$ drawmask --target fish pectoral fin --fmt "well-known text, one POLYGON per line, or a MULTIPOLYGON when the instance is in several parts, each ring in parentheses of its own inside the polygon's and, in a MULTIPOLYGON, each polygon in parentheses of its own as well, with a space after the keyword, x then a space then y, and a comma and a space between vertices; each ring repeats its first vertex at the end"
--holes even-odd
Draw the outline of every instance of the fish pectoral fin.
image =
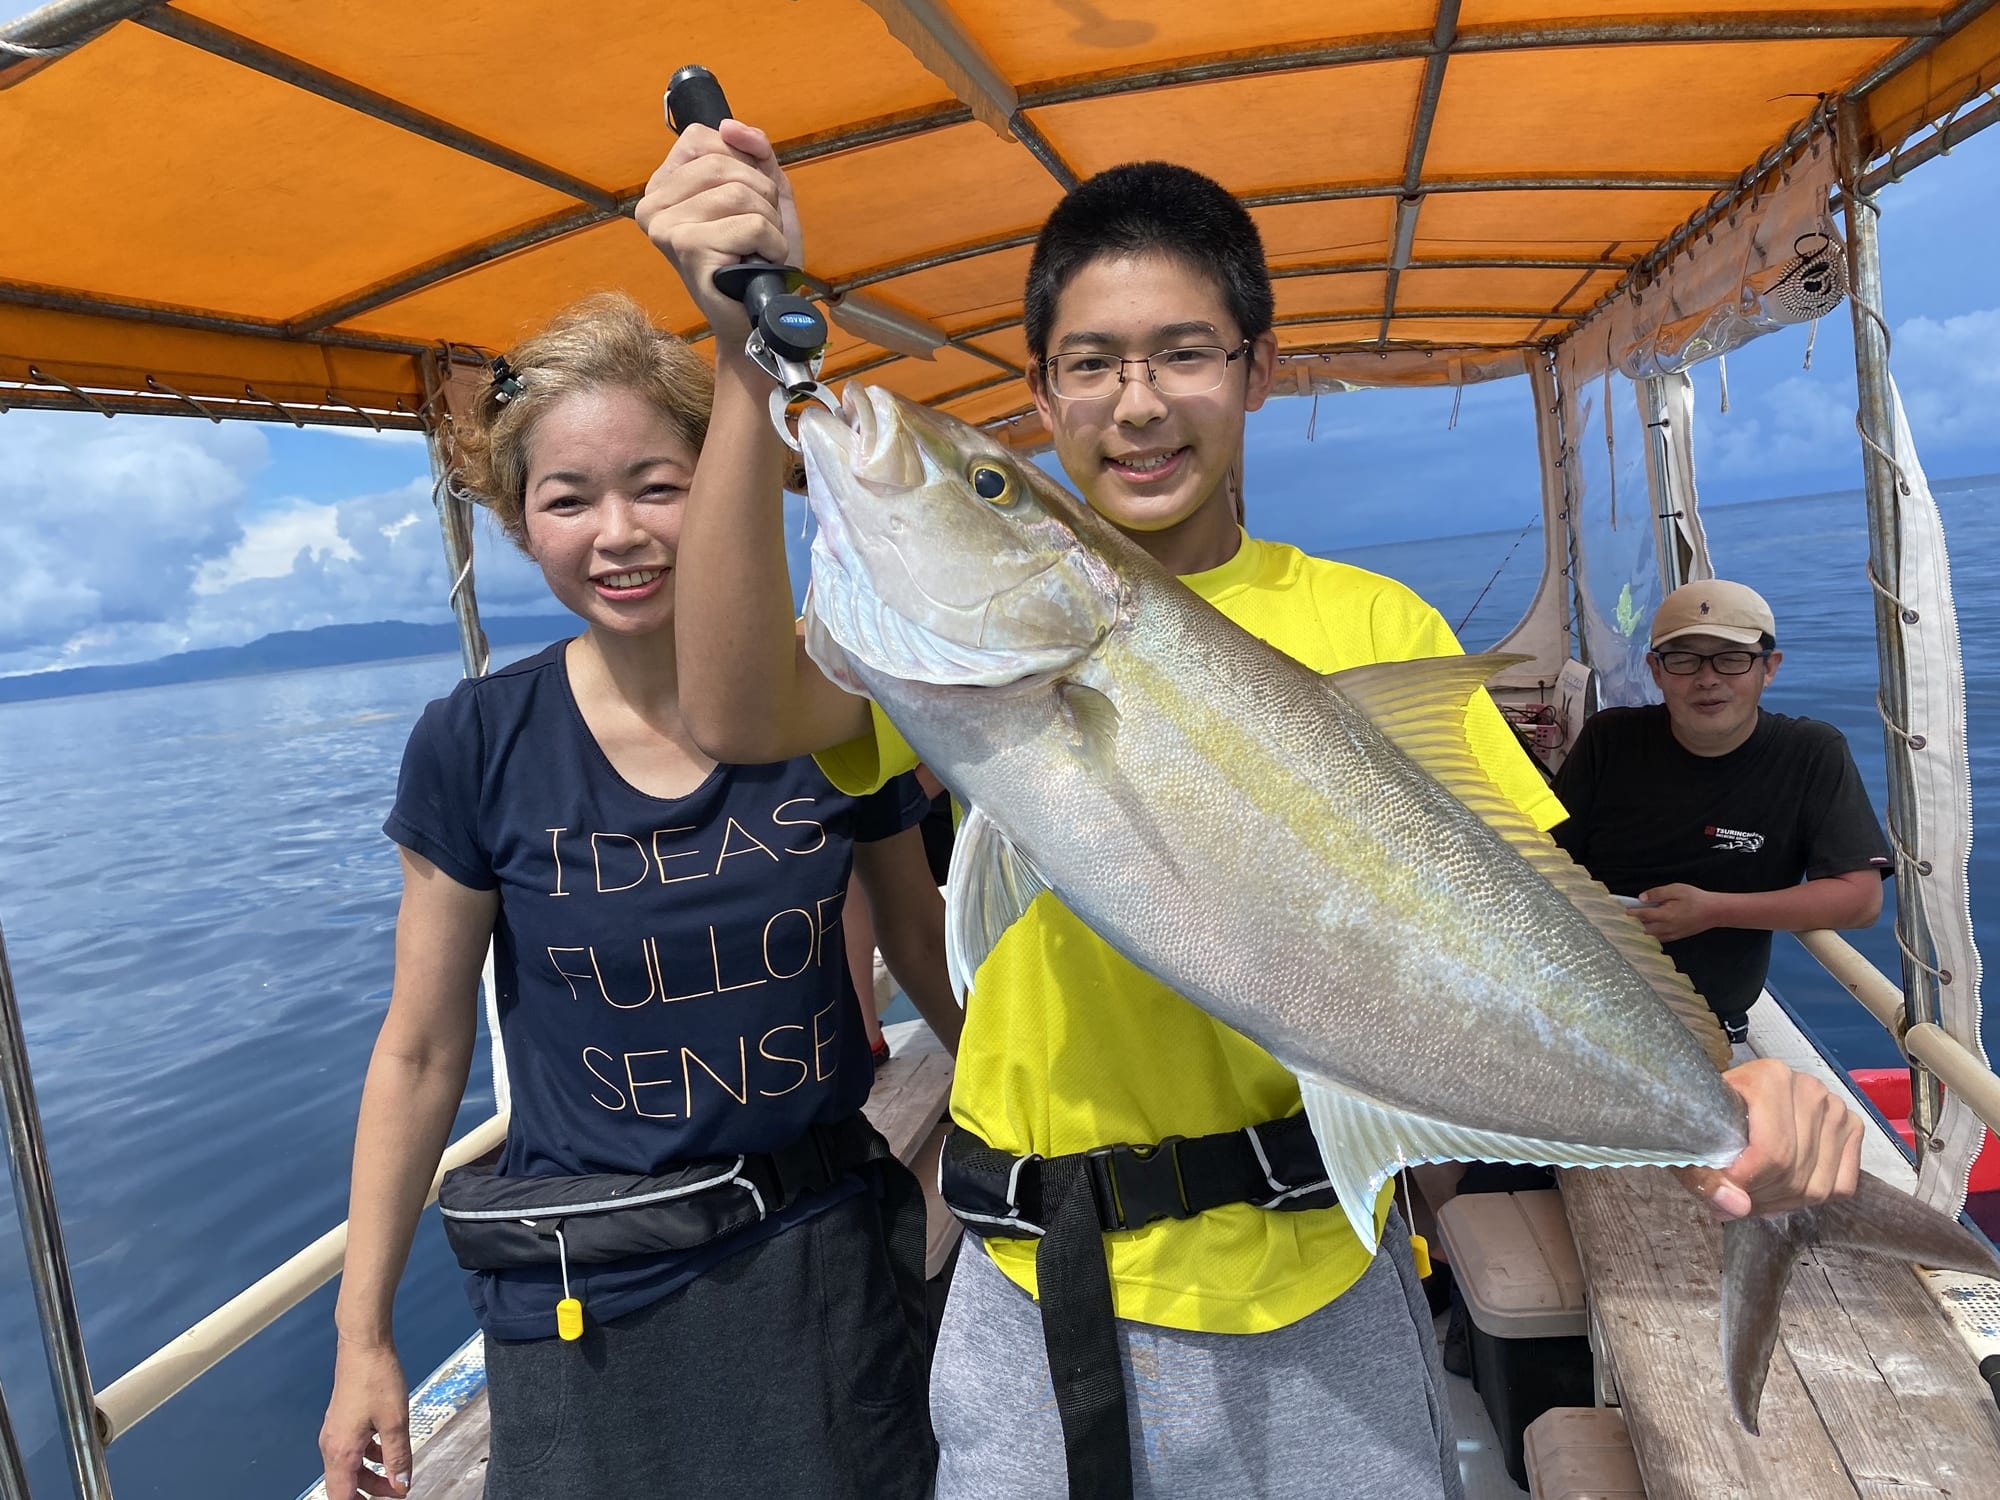
POLYGON ((1757 1434, 1759 1406, 1779 1332, 1783 1293, 1802 1251, 1817 1245, 1891 1256, 1934 1268, 1956 1270, 1987 1277, 2000 1277, 2000 1262, 1979 1238, 1935 1208, 1864 1172, 1853 1197, 1791 1212, 1733 1220, 1723 1226, 1720 1336, 1725 1378, 1735 1416, 1748 1433, 1757 1434))
POLYGON ((1300 1072, 1299 1081, 1303 1103, 1331 1183, 1362 1246, 1372 1252, 1375 1244, 1374 1207, 1383 1182, 1403 1167, 1442 1161, 1487 1161, 1568 1167, 1688 1164, 1686 1159, 1573 1142, 1564 1142, 1457 1125, 1369 1099, 1328 1080, 1300 1072))
POLYGON ((1062 715, 1071 732, 1071 744, 1094 773, 1109 773, 1113 765, 1120 718, 1118 708, 1103 691, 1070 677, 1057 686, 1057 695, 1062 715))
POLYGON ((1628 912, 1541 829, 1496 784, 1470 748, 1465 719, 1472 696, 1496 672, 1527 657, 1490 652, 1480 656, 1442 657, 1362 666, 1331 674, 1326 680, 1365 713, 1372 724, 1504 840, 1579 911, 1645 979, 1658 998, 1681 1020, 1719 1070, 1730 1066, 1730 1046, 1711 1008, 1628 912))
POLYGON ((964 1005, 976 972, 1008 928, 1018 921, 1048 885, 1029 862, 980 809, 969 809, 957 832, 947 878, 946 919, 946 956, 949 978, 958 1000, 964 1005))

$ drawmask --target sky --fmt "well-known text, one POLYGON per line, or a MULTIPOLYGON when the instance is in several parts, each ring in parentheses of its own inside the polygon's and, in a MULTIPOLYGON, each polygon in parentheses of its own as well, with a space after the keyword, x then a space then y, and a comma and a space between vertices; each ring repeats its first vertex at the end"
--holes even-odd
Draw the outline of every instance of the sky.
MULTIPOLYGON (((431 499, 427 450, 418 435, 14 410, 0 420, 0 674, 149 659, 171 652, 244 643, 275 630, 387 619, 443 621, 447 581, 431 499)), ((1246 496, 1252 529, 1321 552, 1472 531, 1520 531, 1539 510, 1531 403, 1525 380, 1467 388, 1453 427, 1451 391, 1375 391, 1275 400, 1249 420, 1246 496)), ((1882 245, 1893 358, 1924 464, 1935 479, 2000 469, 2000 281, 1991 270, 2000 233, 2000 129, 1991 130, 1883 192, 1882 245)), ((1774 333, 1728 358, 1730 410, 1722 414, 1713 368, 1697 370, 1696 472, 1704 504, 1713 505, 1858 487, 1850 326, 1844 308, 1821 322, 1809 371, 1804 328, 1774 333)), ((552 614, 556 608, 533 569, 480 514, 476 580, 480 608, 490 614, 552 614)), ((34 8, 22 0, 0 0, 0 22, 34 8)))

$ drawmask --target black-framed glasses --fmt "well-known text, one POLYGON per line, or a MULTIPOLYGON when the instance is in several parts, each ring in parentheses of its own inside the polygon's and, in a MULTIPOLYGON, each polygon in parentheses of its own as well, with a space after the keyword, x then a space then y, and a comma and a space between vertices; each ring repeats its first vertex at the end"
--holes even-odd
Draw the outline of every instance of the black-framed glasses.
POLYGON ((1711 665, 1718 674, 1728 676, 1744 675, 1751 671, 1755 664, 1771 655, 1769 650, 1736 649, 1713 653, 1704 653, 1682 650, 1655 650, 1651 654, 1667 674, 1682 676, 1695 676, 1705 665, 1711 665))
POLYGON ((1245 339, 1235 350, 1213 345, 1184 346, 1161 350, 1145 357, 1131 358, 1096 351, 1072 351, 1046 357, 1041 364, 1052 394, 1066 400, 1100 399, 1116 394, 1125 382, 1128 366, 1144 366, 1150 385, 1164 397, 1204 395, 1220 386, 1231 363, 1249 353, 1251 342, 1245 339))

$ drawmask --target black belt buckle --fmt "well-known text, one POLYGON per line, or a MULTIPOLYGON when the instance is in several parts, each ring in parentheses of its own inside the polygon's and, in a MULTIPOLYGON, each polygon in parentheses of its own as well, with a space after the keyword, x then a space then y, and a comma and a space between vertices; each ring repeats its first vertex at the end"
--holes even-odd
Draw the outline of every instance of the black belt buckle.
POLYGON ((1101 1226, 1107 1231, 1131 1230, 1165 1218, 1186 1219, 1196 1212, 1188 1205, 1176 1149, 1184 1137, 1173 1135, 1152 1146, 1121 1145, 1101 1147, 1083 1153, 1101 1226))

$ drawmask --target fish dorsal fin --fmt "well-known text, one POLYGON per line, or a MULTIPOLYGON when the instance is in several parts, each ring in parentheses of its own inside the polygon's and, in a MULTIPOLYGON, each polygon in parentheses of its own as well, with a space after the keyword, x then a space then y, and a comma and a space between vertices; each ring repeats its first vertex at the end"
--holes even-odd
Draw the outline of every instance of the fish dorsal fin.
POLYGON ((1695 1164, 1685 1158, 1520 1136, 1450 1124, 1366 1098, 1325 1079, 1304 1073, 1298 1074, 1303 1105, 1330 1181, 1362 1246, 1372 1251, 1375 1245, 1374 1210, 1382 1184, 1399 1169, 1428 1162, 1477 1160, 1574 1167, 1695 1164))
POLYGON ((947 879, 946 955, 949 978, 961 1006, 965 1003, 974 975, 1004 934, 1048 887, 1030 863, 977 807, 970 809, 958 828, 947 879))
POLYGON ((1527 657, 1493 653, 1374 664, 1331 674, 1327 680, 1396 745, 1525 858, 1535 870, 1575 906, 1647 982, 1663 1003, 1685 1024, 1717 1068, 1728 1067, 1731 1048, 1712 1010, 1661 949, 1606 889, 1579 866, 1500 789, 1474 754, 1466 734, 1466 716, 1472 697, 1494 673, 1527 657))

